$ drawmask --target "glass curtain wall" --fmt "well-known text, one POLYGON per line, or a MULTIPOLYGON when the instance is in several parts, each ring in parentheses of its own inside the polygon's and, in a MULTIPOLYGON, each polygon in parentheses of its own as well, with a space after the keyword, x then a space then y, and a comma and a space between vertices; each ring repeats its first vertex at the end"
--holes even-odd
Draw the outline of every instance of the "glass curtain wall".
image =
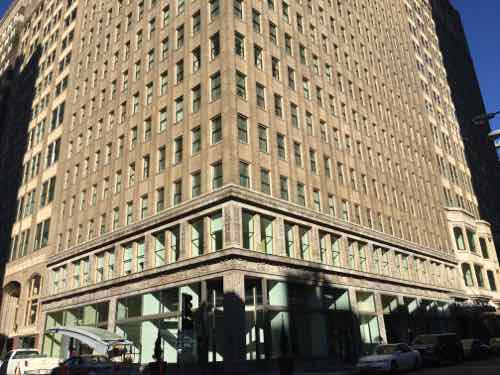
MULTIPOLYGON (((48 313, 46 318, 45 329, 64 326, 86 326, 97 327, 107 329, 108 320, 109 302, 101 302, 103 303, 92 304, 55 312, 48 313)), ((63 336, 59 334, 45 334, 43 339, 42 348, 42 353, 48 356, 52 356, 64 358, 68 355, 67 351, 70 345, 79 353, 89 354, 93 351, 88 347, 73 339, 71 343, 63 340, 63 336)))

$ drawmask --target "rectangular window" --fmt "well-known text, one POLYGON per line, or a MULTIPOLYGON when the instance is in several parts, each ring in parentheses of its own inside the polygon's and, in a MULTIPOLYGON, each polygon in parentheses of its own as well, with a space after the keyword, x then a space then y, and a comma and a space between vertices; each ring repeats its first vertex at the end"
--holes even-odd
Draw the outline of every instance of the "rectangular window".
POLYGON ((299 143, 295 142, 294 141, 293 148, 294 146, 294 151, 295 165, 299 167, 302 167, 302 161, 301 146, 299 143))
POLYGON ((214 144, 218 143, 222 141, 222 119, 220 115, 218 115, 211 120, 211 143, 214 144))
POLYGON ((123 269, 123 273, 124 275, 128 275, 132 273, 132 269, 133 251, 133 244, 128 244, 124 246, 123 251, 123 263, 122 261, 123 269))
POLYGON ((289 200, 288 180, 288 178, 284 176, 280 176, 280 198, 285 200, 289 200))
POLYGON ((248 129, 248 119, 244 116, 238 113, 237 120, 238 134, 238 138, 240 143, 247 143, 249 142, 248 129))
POLYGON ((192 154, 195 154, 200 152, 201 148, 201 129, 202 128, 198 127, 191 131, 191 150, 192 154))
POLYGON ((202 219, 195 221, 191 223, 191 246, 192 256, 198 256, 203 254, 205 245, 204 242, 204 222, 203 217, 202 219))
POLYGON ((268 152, 268 139, 267 135, 268 131, 267 127, 263 126, 264 125, 259 125, 258 128, 259 146, 259 150, 262 152, 268 152))
POLYGON ((259 250, 267 254, 273 254, 273 218, 267 217, 262 215, 260 218, 260 248, 259 250))
POLYGON ((281 160, 286 160, 286 151, 285 140, 285 136, 281 134, 277 134, 277 148, 278 158, 281 160))
POLYGON ((183 153, 183 137, 181 136, 179 137, 177 137, 174 141, 174 154, 173 163, 174 165, 179 163, 182 161, 183 153))
POLYGON ((201 172, 198 171, 198 172, 193 173, 191 176, 191 194, 193 198, 196 197, 201 194, 201 172))
POLYGON ((212 169, 212 189, 214 190, 219 188, 222 187, 223 183, 223 174, 222 163, 223 162, 219 161, 211 165, 212 169))
POLYGON ((313 197, 314 209, 318 211, 321 211, 321 202, 320 191, 315 189, 314 191, 313 189, 313 197))
POLYGON ((214 60, 220 53, 220 35, 218 31, 217 33, 216 33, 210 37, 210 52, 211 60, 214 60))
POLYGON ((192 95, 192 112, 195 113, 199 112, 201 105, 201 94, 202 96, 201 89, 201 85, 197 85, 197 86, 193 88, 191 93, 192 95))
POLYGON ((300 253, 301 259, 309 259, 310 257, 310 247, 309 232, 309 228, 299 226, 299 237, 300 253))
POLYGON ((156 189, 156 212, 159 212, 165 209, 165 200, 164 202, 165 196, 165 190, 163 187, 156 189))
POLYGON ((211 101, 215 101, 221 98, 221 77, 220 72, 217 72, 210 77, 211 97, 211 101))
POLYGON ((252 9, 252 24, 254 32, 260 33, 261 31, 261 13, 254 9, 252 9))
POLYGON ((266 105, 265 94, 265 87, 261 84, 257 82, 256 85, 256 100, 257 106, 263 109, 265 109, 266 105))
POLYGON ((251 250, 255 247, 253 246, 254 238, 254 221, 253 214, 247 211, 243 211, 242 216, 242 229, 243 235, 242 244, 243 248, 251 250))
POLYGON ((173 204, 174 206, 180 204, 182 201, 182 180, 178 180, 173 183, 173 204))
POLYGON ((215 251, 223 249, 223 219, 222 214, 223 213, 219 212, 210 216, 210 229, 211 245, 211 249, 215 251))
POLYGON ((161 232, 155 233, 153 234, 154 240, 154 265, 157 267, 162 266, 166 264, 165 243, 165 232, 163 231, 161 232))
POLYGON ((244 99, 246 99, 246 75, 238 71, 236 71, 236 95, 244 99))
POLYGON ((245 36, 239 32, 235 32, 234 37, 234 41, 235 45, 234 46, 235 50, 235 54, 241 57, 241 58, 245 58, 245 36))
POLYGON ((261 187, 261 191, 266 194, 271 194, 271 187, 270 174, 269 170, 263 168, 262 167, 260 171, 261 187))
POLYGON ((165 146, 161 146, 158 150, 158 173, 160 173, 164 171, 166 167, 166 150, 165 146))
POLYGON ((250 170, 249 172, 250 167, 249 164, 243 161, 240 161, 239 164, 240 185, 241 186, 248 188, 250 188, 250 170))
POLYGON ((183 96, 181 96, 176 99, 175 100, 175 122, 179 122, 183 120, 184 118, 184 100, 183 96))
POLYGON ((144 219, 148 214, 149 204, 148 195, 146 194, 147 195, 143 195, 140 200, 141 214, 141 219, 144 219))
POLYGON ((297 185, 297 203, 303 206, 307 205, 306 204, 305 191, 305 185, 302 183, 298 182, 297 185))
POLYGON ((243 20, 243 0, 233 0, 233 12, 234 16, 242 20, 243 20))

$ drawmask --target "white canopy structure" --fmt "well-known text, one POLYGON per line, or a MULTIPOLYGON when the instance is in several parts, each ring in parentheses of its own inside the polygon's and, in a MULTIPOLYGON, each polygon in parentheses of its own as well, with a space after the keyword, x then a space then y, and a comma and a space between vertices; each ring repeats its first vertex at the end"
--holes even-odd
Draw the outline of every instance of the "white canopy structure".
POLYGON ((62 327, 56 327, 48 329, 45 333, 54 334, 60 334, 78 340, 84 344, 94 349, 95 353, 102 354, 107 354, 110 349, 115 345, 128 345, 133 344, 122 336, 117 334, 100 328, 83 326, 66 326, 62 327))

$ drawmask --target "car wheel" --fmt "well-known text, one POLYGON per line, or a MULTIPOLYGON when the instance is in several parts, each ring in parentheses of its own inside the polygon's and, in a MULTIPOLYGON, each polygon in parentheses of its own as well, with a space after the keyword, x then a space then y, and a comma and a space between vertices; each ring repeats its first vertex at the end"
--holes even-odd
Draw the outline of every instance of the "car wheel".
POLYGON ((396 361, 392 361, 391 363, 391 367, 390 372, 392 374, 396 374, 398 370, 398 366, 396 361))

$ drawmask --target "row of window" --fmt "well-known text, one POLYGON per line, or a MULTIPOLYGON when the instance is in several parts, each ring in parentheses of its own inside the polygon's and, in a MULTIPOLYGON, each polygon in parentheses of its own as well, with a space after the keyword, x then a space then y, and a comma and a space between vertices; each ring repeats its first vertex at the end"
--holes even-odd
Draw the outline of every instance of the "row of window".
MULTIPOLYGON (((278 226, 274 217, 243 210, 241 220, 241 245, 244 249, 314 261, 338 267, 344 267, 356 270, 438 285, 455 285, 454 268, 439 263, 381 246, 372 246, 365 242, 350 238, 346 238, 339 234, 320 230, 318 243, 314 243, 311 226, 284 221, 282 244, 276 236, 278 226)), ((151 235, 120 244, 118 248, 112 248, 56 268, 52 271, 55 291, 59 291, 68 288, 76 288, 96 282, 100 282, 122 275, 127 275, 178 261, 180 257, 180 226, 176 225, 153 233, 151 235)), ((186 239, 189 243, 184 256, 192 257, 224 249, 223 218, 221 210, 214 213, 189 221, 187 227, 186 239)))
MULTIPOLYGON (((463 278, 465 286, 470 287, 486 288, 484 276, 484 270, 483 266, 475 263, 471 269, 471 265, 467 263, 462 263, 461 266, 463 278), (473 274, 472 269, 474 270, 474 277, 473 274)), ((491 291, 496 291, 497 289, 494 271, 490 270, 486 270, 486 273, 488 281, 488 286, 491 291)))
POLYGON ((50 218, 36 224, 35 235, 33 241, 31 250, 29 247, 30 241, 30 229, 23 230, 17 236, 17 234, 12 238, 9 259, 12 260, 28 255, 31 251, 35 251, 47 246, 49 242, 50 226, 50 218))

